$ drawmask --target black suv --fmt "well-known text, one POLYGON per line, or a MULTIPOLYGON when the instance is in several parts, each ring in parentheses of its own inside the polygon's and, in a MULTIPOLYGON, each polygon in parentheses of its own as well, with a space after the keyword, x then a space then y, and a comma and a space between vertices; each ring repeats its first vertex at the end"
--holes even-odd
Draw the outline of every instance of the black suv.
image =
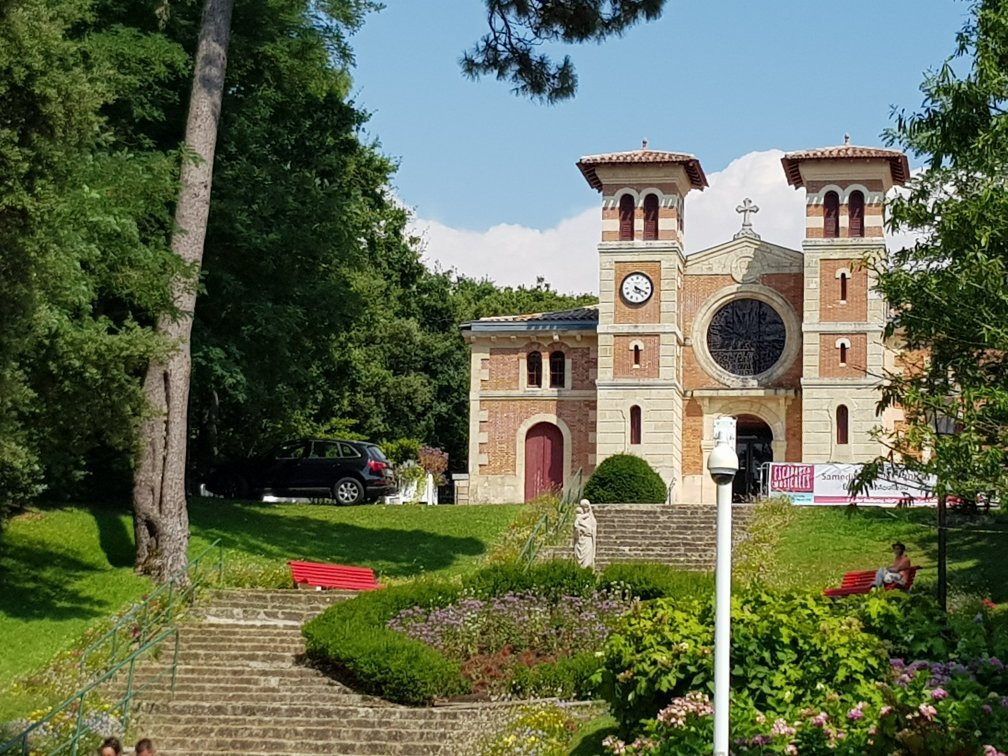
POLYGON ((330 497, 340 504, 356 504, 362 501, 372 502, 382 496, 394 494, 397 489, 391 465, 379 447, 373 443, 327 439, 310 439, 283 443, 265 456, 222 464, 211 470, 206 486, 210 492, 231 498, 260 497, 264 495, 285 496, 330 497))

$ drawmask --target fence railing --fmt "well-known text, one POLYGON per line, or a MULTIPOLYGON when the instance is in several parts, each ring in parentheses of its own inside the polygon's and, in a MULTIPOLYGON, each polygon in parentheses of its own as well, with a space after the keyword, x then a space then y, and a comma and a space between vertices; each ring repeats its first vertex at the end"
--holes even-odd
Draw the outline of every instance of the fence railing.
POLYGON ((213 578, 219 585, 223 567, 223 549, 218 538, 188 563, 185 573, 163 584, 135 604, 116 620, 112 627, 82 651, 78 671, 78 691, 50 710, 45 716, 29 725, 14 737, 0 744, 0 754, 17 753, 27 756, 65 754, 77 756, 82 740, 96 736, 96 720, 105 720, 116 711, 119 715, 116 729, 126 732, 135 696, 170 675, 170 690, 174 691, 179 649, 179 634, 175 622, 194 599, 196 592, 213 578), (171 663, 145 678, 143 685, 136 685, 135 670, 137 662, 149 656, 159 656, 166 642, 174 638, 174 648, 171 663), (121 695, 109 697, 99 690, 121 675, 125 675, 121 695), (212 551, 217 555, 216 562, 210 555, 212 551))
POLYGON ((527 568, 531 566, 543 545, 554 541, 561 531, 570 527, 576 503, 580 500, 583 487, 583 470, 579 468, 569 481, 554 512, 546 512, 537 520, 519 554, 518 562, 527 568))
POLYGON ((223 548, 219 538, 189 561, 185 574, 186 580, 173 579, 159 586, 119 617, 113 626, 82 651, 78 668, 78 687, 84 685, 95 675, 100 674, 139 645, 144 645, 148 639, 173 622, 191 603, 197 591, 209 582, 211 576, 220 584, 223 566, 223 548), (215 562, 211 553, 217 557, 215 562))

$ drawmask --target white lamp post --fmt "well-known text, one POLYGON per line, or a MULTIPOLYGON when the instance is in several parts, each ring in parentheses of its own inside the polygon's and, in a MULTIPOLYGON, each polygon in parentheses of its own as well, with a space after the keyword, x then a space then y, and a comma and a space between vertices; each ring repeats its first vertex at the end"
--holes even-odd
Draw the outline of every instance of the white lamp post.
POLYGON ((717 536, 715 578, 715 612, 714 697, 713 709, 714 719, 714 756, 727 756, 729 751, 730 626, 731 574, 731 512, 732 482, 738 470, 738 459, 735 448, 736 434, 736 421, 734 417, 720 417, 714 423, 715 445, 708 458, 707 468, 717 487, 717 536))

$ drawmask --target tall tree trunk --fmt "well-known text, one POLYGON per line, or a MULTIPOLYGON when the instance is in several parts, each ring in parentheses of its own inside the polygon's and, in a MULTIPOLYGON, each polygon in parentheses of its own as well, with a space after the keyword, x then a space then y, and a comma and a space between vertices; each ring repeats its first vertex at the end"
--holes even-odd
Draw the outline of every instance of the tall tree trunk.
POLYGON ((162 583, 185 572, 189 534, 185 492, 187 413, 191 364, 190 338, 196 295, 196 279, 201 265, 209 211, 214 157, 225 76, 233 0, 205 0, 184 141, 192 154, 183 157, 172 249, 190 268, 191 277, 175 281, 173 295, 179 316, 162 318, 157 327, 175 348, 166 360, 150 363, 143 388, 151 413, 140 429, 140 445, 133 490, 136 570, 162 583))

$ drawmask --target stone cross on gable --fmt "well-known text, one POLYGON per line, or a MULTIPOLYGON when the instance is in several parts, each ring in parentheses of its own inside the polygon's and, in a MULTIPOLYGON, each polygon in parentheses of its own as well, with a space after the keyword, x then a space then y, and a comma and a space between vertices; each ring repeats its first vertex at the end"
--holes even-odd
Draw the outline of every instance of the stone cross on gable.
POLYGON ((743 202, 736 209, 737 212, 743 215, 742 229, 734 235, 734 238, 749 237, 756 238, 760 238, 758 234, 753 230, 750 216, 759 212, 759 207, 753 203, 750 198, 745 198, 743 202))

